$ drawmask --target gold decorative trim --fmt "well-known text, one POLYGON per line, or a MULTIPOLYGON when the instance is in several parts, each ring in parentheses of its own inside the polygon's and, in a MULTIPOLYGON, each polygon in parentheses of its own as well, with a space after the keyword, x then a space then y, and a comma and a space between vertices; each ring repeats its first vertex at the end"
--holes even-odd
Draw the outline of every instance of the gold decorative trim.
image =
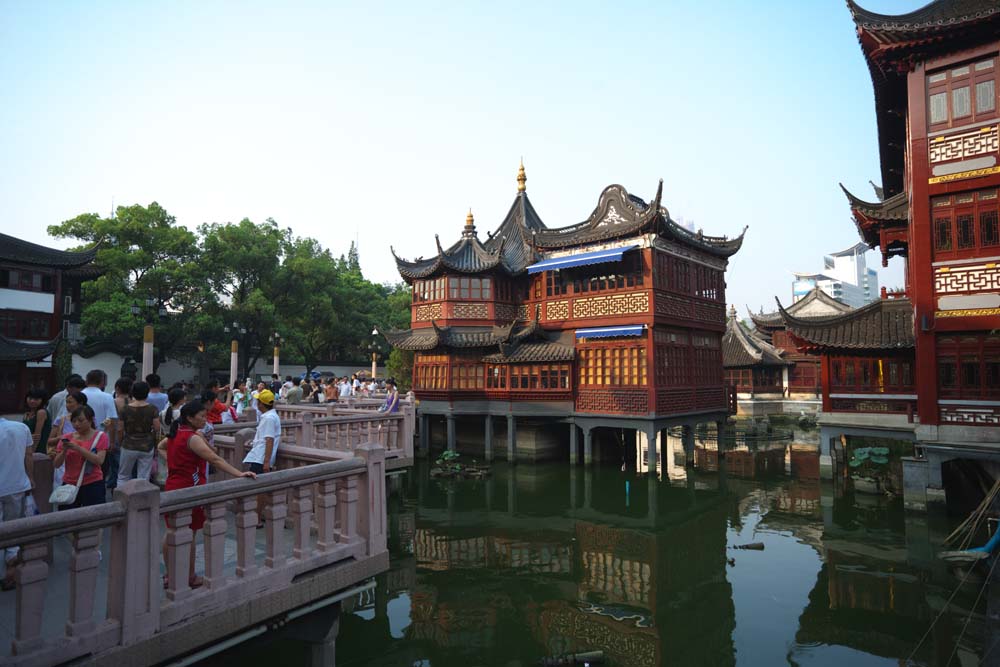
POLYGON ((936 177, 929 178, 927 183, 932 184, 942 183, 990 175, 1000 173, 1000 166, 967 171, 936 177))
POLYGON ((938 311, 934 314, 936 318, 975 317, 984 316, 995 316, 1000 315, 1000 308, 983 308, 981 309, 966 309, 942 311, 938 311))

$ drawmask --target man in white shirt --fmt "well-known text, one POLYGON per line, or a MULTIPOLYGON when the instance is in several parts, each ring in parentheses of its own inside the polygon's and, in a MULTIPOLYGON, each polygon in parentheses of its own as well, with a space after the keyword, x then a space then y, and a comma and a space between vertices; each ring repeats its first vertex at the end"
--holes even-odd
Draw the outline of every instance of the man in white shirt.
POLYGON ((166 407, 168 403, 168 398, 167 394, 163 392, 161 379, 159 375, 154 373, 149 373, 145 378, 146 383, 150 386, 149 394, 146 400, 151 405, 155 406, 158 412, 162 412, 166 407))
POLYGON ((339 386, 339 398, 350 398, 352 389, 351 383, 348 380, 348 378, 344 377, 343 380, 339 386))
POLYGON ((107 377, 103 370, 93 370, 87 373, 86 380, 87 387, 82 391, 87 397, 87 405, 94 410, 96 426, 99 430, 114 434, 118 418, 116 405, 112 396, 104 391, 107 381, 107 377))
MULTIPOLYGON (((2 521, 11 521, 23 517, 26 494, 32 487, 31 480, 34 450, 31 431, 25 424, 0 418, 0 508, 2 521)), ((8 547, 5 551, 4 557, 6 568, 5 576, 0 583, 0 590, 10 590, 14 588, 14 563, 18 554, 18 547, 8 547)))
POLYGON ((270 472, 275 463, 281 435, 281 423, 277 412, 273 409, 275 398, 272 391, 266 389, 259 392, 257 398, 258 409, 260 413, 254 437, 251 443, 251 448, 243 460, 246 469, 259 474, 270 472))

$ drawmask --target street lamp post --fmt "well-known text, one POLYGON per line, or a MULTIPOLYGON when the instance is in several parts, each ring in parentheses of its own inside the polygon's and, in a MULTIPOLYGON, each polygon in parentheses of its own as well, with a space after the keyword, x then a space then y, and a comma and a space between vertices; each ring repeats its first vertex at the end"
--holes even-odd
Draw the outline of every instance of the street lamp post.
POLYGON ((369 347, 371 351, 371 378, 374 380, 376 376, 376 369, 377 347, 376 343, 379 332, 376 327, 373 327, 372 333, 373 339, 369 347))
POLYGON ((167 315, 167 309, 153 297, 147 297, 144 303, 145 309, 141 308, 135 301, 130 308, 131 313, 135 318, 144 314, 146 322, 143 331, 142 358, 141 373, 143 378, 152 373, 154 369, 153 357, 154 347, 153 309, 157 309, 157 314, 161 320, 165 320, 167 315))
POLYGON ((280 349, 283 339, 277 331, 270 335, 270 340, 273 344, 273 367, 272 374, 280 376, 280 349))
POLYGON ((239 341, 237 335, 241 337, 246 334, 246 328, 233 321, 231 330, 229 326, 223 327, 226 333, 232 332, 233 336, 231 343, 230 385, 231 388, 235 388, 238 379, 239 359, 239 341))

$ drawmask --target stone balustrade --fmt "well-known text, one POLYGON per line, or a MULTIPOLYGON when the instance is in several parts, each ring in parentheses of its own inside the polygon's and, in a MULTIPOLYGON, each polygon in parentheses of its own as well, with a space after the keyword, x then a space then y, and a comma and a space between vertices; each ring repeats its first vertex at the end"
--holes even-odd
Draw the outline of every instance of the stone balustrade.
MULTIPOLYGON (((282 424, 282 435, 278 458, 288 453, 293 459, 330 460, 328 456, 303 451, 311 449, 342 455, 351 455, 359 444, 372 441, 382 444, 386 451, 387 466, 392 469, 413 464, 413 442, 416 423, 415 408, 412 402, 404 401, 398 413, 380 413, 368 405, 357 407, 358 403, 382 404, 372 399, 351 399, 356 407, 348 407, 347 402, 316 404, 278 405, 276 409, 282 424)), ((215 426, 215 442, 229 447, 234 443, 230 440, 240 431, 253 426, 253 422, 239 422, 215 426)), ((233 464, 239 467, 243 455, 233 464)))
MULTIPOLYGON (((0 523, 0 548, 20 545, 22 561, 16 572, 14 637, 9 655, 0 648, 0 663, 14 665, 58 664, 86 656, 118 665, 151 664, 176 657, 344 589, 387 568, 385 486, 385 449, 377 443, 365 443, 338 460, 298 466, 260 476, 257 480, 233 479, 162 493, 151 483, 135 479, 116 490, 112 501, 105 504, 0 523), (206 514, 203 536, 204 585, 192 590, 188 580, 192 539, 192 511, 200 506, 206 514), (258 497, 266 498, 263 539, 258 539, 258 497), (106 574, 101 568, 102 531, 110 529, 110 550, 104 553, 106 574), (62 559, 52 544, 69 539, 69 559, 62 559), (161 580, 161 534, 165 537, 166 583, 161 580)), ((247 432, 233 439, 247 441, 247 432)))

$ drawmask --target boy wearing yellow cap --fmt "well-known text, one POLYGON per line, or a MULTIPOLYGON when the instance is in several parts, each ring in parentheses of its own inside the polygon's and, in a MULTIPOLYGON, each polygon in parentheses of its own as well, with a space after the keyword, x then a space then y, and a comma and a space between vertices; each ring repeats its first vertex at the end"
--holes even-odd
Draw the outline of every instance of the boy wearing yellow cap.
POLYGON ((274 408, 275 397, 272 391, 265 389, 258 393, 257 400, 260 416, 250 450, 243 461, 245 469, 260 474, 269 472, 274 466, 280 441, 281 429, 280 419, 274 408))

